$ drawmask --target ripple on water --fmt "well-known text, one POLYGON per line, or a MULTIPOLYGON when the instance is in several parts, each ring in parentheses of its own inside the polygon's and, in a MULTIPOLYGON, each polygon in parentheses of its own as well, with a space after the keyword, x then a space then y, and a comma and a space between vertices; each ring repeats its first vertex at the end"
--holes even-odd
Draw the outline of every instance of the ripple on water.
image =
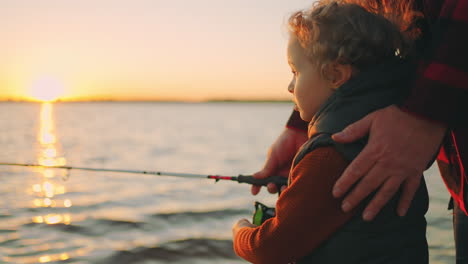
POLYGON ((251 214, 251 211, 243 209, 221 209, 223 210, 203 211, 196 212, 192 211, 179 212, 167 213, 160 213, 151 215, 151 217, 157 219, 161 219, 169 221, 172 223, 180 221, 183 222, 187 222, 200 221, 213 218, 217 219, 222 218, 227 218, 238 215, 242 215, 251 214))
POLYGON ((87 254, 92 249, 85 245, 80 245, 75 241, 45 241, 37 239, 22 239, 20 244, 14 246, 2 247, 1 251, 2 255, 2 261, 9 263, 22 263, 26 264, 33 263, 40 263, 69 260, 72 258, 78 258, 87 254))
POLYGON ((233 251, 232 248, 232 241, 228 240, 220 240, 205 238, 199 238, 195 239, 188 239, 170 242, 162 244, 156 247, 144 247, 134 248, 130 250, 119 251, 104 259, 99 262, 100 264, 109 263, 121 264, 132 263, 143 263, 146 261, 153 261, 157 263, 195 263, 196 260, 217 259, 222 263, 239 259, 233 251))

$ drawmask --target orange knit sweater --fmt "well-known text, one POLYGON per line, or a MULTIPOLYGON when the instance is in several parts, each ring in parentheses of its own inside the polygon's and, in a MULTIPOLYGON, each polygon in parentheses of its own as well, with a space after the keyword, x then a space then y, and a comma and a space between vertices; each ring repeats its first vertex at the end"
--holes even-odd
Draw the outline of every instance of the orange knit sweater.
POLYGON ((286 190, 282 192, 276 204, 276 216, 266 221, 262 225, 255 228, 242 228, 234 238, 234 249, 237 254, 248 261, 256 264, 271 263, 285 264, 301 258, 309 254, 341 226, 351 218, 354 212, 344 214, 340 208, 342 199, 337 199, 332 196, 333 185, 340 176, 349 163, 332 147, 322 147, 314 150, 306 155, 290 172, 290 184, 286 190))

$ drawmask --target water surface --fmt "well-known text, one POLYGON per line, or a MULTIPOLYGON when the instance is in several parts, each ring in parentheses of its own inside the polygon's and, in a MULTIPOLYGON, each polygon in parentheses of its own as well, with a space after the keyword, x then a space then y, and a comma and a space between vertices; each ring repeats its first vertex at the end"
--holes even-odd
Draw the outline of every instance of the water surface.
MULTIPOLYGON (((130 174, 36 169, 0 166, 0 263, 246 263, 232 253, 231 226, 238 219, 250 216, 254 199, 260 200, 273 206, 277 197, 263 193, 257 197, 250 196, 249 186, 230 182, 214 182, 204 179, 191 179, 130 174)), ((267 149, 283 128, 292 108, 292 104, 280 103, 62 103, 55 104, 0 103, 0 142, 2 147, 0 162, 37 163, 48 165, 69 165, 90 167, 232 175, 253 173, 263 165, 267 149)), ((430 211, 427 216, 431 263, 454 263, 453 237, 450 212, 446 210, 448 196, 436 168, 432 167, 426 174, 431 200, 430 211)))

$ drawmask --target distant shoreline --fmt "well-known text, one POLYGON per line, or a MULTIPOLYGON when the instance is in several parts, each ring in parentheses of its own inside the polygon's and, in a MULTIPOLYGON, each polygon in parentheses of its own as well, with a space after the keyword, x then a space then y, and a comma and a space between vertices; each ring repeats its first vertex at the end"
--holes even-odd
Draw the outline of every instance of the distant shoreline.
MULTIPOLYGON (((292 100, 277 100, 273 99, 271 100, 267 99, 249 100, 226 99, 224 100, 206 100, 194 101, 172 100, 87 100, 77 101, 79 100, 74 101, 70 100, 64 101, 59 100, 50 102, 51 103, 185 103, 189 104, 206 103, 292 103, 292 100)), ((0 100, 0 103, 45 103, 38 101, 15 100, 0 100)))

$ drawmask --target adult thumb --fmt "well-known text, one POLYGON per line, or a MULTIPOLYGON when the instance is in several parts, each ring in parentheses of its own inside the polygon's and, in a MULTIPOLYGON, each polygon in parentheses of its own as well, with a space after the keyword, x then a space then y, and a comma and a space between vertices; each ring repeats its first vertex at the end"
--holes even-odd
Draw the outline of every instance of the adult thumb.
POLYGON ((265 164, 263 169, 253 174, 253 177, 261 179, 270 177, 271 176, 272 176, 275 171, 277 167, 277 161, 276 161, 270 157, 271 158, 268 158, 265 164))
POLYGON ((355 141, 368 135, 373 121, 374 119, 374 113, 369 114, 360 120, 359 120, 354 123, 349 125, 344 129, 340 132, 333 134, 332 137, 333 140, 339 143, 350 143, 355 141))

